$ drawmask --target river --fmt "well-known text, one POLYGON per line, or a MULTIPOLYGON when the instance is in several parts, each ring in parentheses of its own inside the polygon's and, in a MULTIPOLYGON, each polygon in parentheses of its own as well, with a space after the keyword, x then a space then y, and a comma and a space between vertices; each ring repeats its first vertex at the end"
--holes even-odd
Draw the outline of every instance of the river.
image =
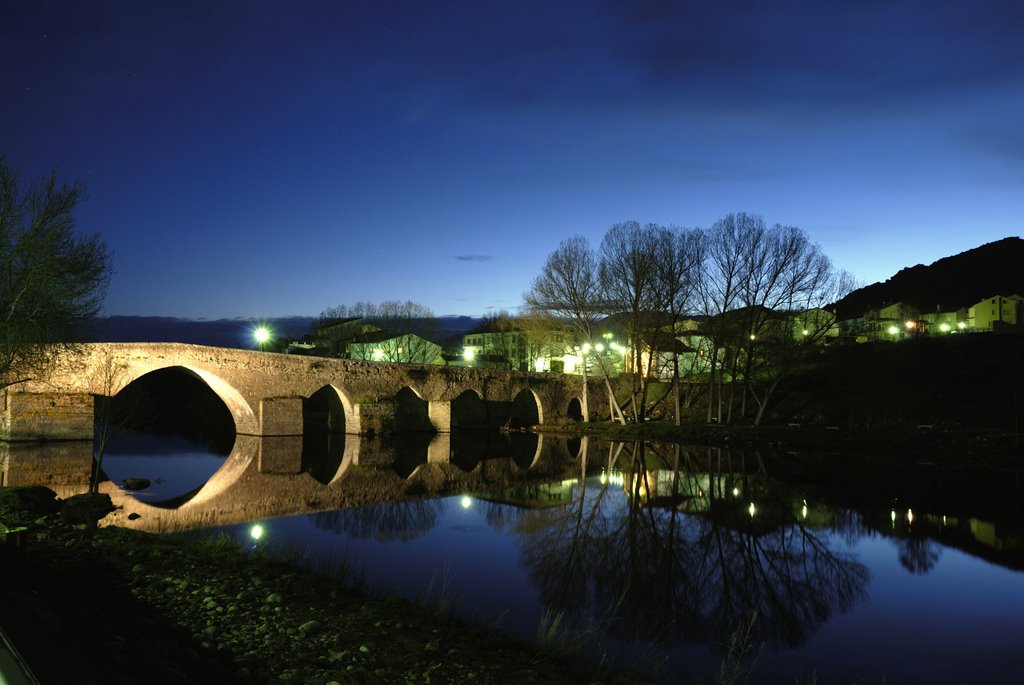
MULTIPOLYGON (((526 434, 470 434, 387 442, 340 436, 294 443, 261 443, 242 458, 240 437, 230 452, 182 437, 129 433, 112 439, 102 465, 112 489, 165 517, 161 528, 190 536, 228 535, 240 546, 288 556, 379 596, 403 596, 458 617, 622 671, 668 683, 689 679, 711 680, 731 640, 745 634, 752 682, 893 683, 1013 682, 1018 678, 1018 656, 1024 644, 1024 556, 1022 472, 949 472, 926 466, 882 477, 847 457, 730 451, 713 447, 614 443, 526 434), (129 478, 147 478, 151 486, 128 494, 115 487, 129 478), (170 523, 177 511, 204 511, 178 526, 170 523), (245 498, 261 501, 257 510, 224 505, 245 498), (223 492, 205 493, 211 482, 220 482, 223 492)), ((5 459, 4 483, 62 483, 67 493, 83 467, 68 466, 70 452, 19 469, 21 451, 10 448, 5 459), (47 463, 62 475, 45 474, 47 463)))

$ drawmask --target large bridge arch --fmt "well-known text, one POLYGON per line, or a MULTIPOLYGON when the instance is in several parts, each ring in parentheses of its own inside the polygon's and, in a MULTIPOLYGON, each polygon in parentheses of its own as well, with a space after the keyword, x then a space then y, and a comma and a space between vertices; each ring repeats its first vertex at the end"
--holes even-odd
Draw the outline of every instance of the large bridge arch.
POLYGON ((227 407, 234 421, 235 434, 259 435, 259 422, 251 406, 233 385, 211 371, 196 366, 175 364, 131 368, 124 376, 124 382, 119 392, 132 383, 158 371, 170 370, 187 373, 202 381, 227 407))

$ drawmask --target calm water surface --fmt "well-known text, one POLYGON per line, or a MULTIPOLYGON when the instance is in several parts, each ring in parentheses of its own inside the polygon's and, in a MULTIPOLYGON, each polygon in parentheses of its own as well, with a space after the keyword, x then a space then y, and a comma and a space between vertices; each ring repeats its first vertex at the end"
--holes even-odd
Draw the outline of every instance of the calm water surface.
MULTIPOLYGON (((774 462, 714 449, 591 445, 587 463, 545 483, 524 478, 491 490, 254 521, 190 532, 192 536, 226 532, 243 547, 300 551, 314 566, 339 570, 377 596, 401 595, 531 641, 543 632, 582 647, 589 660, 606 659, 631 672, 673 683, 696 676, 710 681, 730 634, 749 624, 753 643, 765 647, 754 669, 753 682, 853 682, 920 683, 1021 682, 1018 672, 1024 641, 1024 584, 1019 473, 943 478, 928 473, 909 482, 875 482, 862 474, 847 481, 841 471, 809 483, 779 477, 774 462), (251 536, 255 522, 263 529, 258 541, 251 536)), ((156 501, 178 497, 196 489, 219 469, 226 458, 187 441, 125 436, 104 459, 104 470, 115 483, 129 476, 149 477, 155 485, 136 496, 156 501)), ((417 457, 402 452, 402 478, 427 458, 417 457)), ((464 468, 478 468, 495 452, 480 449, 464 468)), ((500 453, 524 469, 530 460, 500 453)), ((389 470, 378 454, 376 469, 389 470)))

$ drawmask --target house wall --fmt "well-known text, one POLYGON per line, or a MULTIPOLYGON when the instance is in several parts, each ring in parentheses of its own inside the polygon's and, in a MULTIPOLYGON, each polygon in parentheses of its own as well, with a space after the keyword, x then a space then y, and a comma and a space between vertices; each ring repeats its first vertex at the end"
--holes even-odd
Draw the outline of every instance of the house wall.
POLYGON ((973 313, 973 328, 980 331, 991 331, 1003 326, 1019 327, 1022 322, 1022 299, 1015 296, 995 296, 986 299, 974 305, 971 309, 973 313))

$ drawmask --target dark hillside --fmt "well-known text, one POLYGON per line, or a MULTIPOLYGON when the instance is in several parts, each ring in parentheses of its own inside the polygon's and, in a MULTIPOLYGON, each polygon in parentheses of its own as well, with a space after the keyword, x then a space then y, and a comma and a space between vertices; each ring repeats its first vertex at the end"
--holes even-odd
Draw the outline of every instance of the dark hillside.
POLYGON ((873 343, 839 346, 830 349, 811 367, 788 382, 772 415, 774 422, 797 421, 837 426, 854 433, 930 424, 945 430, 990 430, 1013 434, 1024 430, 1024 337, 975 334, 914 339, 897 343, 873 343))
POLYGON ((884 282, 876 283, 854 291, 836 304, 840 319, 854 318, 869 310, 892 302, 901 301, 916 308, 921 312, 948 311, 969 306, 994 295, 1024 294, 1024 240, 1018 237, 1009 237, 942 259, 926 266, 920 264, 903 269, 884 282))

